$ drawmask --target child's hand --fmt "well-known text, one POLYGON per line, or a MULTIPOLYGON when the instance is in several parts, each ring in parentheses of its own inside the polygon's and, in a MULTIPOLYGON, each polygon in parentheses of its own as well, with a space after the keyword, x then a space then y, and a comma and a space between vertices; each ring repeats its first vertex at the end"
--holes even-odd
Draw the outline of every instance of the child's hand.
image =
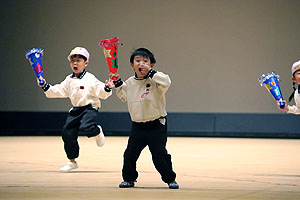
POLYGON ((115 84, 114 84, 112 79, 108 79, 110 80, 106 80, 105 85, 110 88, 114 88, 115 86, 115 84))
POLYGON ((145 74, 145 75, 151 70, 151 66, 144 63, 141 63, 139 66, 139 70, 140 72, 145 74))
POLYGON ((285 103, 285 107, 284 108, 280 108, 280 105, 278 101, 277 104, 279 110, 288 112, 288 107, 285 100, 283 102, 285 103))
POLYGON ((44 84, 42 85, 39 84, 39 79, 37 77, 37 85, 42 88, 43 87, 46 85, 46 80, 44 78, 42 79, 44 82, 44 84))

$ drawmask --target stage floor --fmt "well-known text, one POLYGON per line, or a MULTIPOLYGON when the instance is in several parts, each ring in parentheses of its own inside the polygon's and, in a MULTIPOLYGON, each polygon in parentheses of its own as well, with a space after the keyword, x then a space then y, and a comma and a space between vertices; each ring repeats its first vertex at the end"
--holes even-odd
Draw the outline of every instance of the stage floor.
POLYGON ((173 167, 177 175, 177 182, 181 185, 179 190, 171 190, 162 182, 158 173, 154 168, 148 148, 144 149, 138 161, 139 178, 135 188, 119 189, 118 185, 121 181, 122 156, 127 143, 127 137, 107 137, 105 146, 101 148, 97 147, 93 138, 79 137, 80 148, 80 156, 78 160, 79 168, 70 173, 60 173, 59 170, 67 161, 63 148, 63 143, 60 137, 0 137, 0 199, 7 200, 33 200, 37 199, 46 200, 50 199, 59 200, 86 200, 149 199, 154 200, 158 199, 169 200, 180 199, 229 200, 233 199, 252 200, 258 199, 263 200, 300 200, 300 140, 294 139, 250 139, 228 138, 197 138, 169 137, 167 149, 172 156, 173 167))

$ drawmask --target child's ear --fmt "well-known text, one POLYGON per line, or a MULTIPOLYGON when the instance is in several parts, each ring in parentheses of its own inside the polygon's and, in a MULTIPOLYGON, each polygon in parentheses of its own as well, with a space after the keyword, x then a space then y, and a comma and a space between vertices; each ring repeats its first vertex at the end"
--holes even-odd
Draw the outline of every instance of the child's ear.
POLYGON ((294 82, 296 82, 296 80, 294 76, 292 78, 293 83, 294 82))
POLYGON ((89 61, 85 61, 85 67, 88 65, 89 61))
POLYGON ((154 64, 151 64, 150 67, 153 68, 154 66, 154 64))
POLYGON ((132 63, 130 63, 132 69, 134 70, 134 64, 132 63))

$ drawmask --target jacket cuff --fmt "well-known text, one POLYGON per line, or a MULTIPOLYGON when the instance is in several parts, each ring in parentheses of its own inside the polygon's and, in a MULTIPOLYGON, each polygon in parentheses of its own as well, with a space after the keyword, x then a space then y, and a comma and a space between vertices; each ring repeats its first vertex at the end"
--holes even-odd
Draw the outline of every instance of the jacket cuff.
POLYGON ((50 88, 50 84, 46 83, 45 86, 42 87, 43 91, 45 92, 50 88))
POLYGON ((157 71, 153 69, 152 69, 148 72, 147 76, 151 78, 152 79, 154 75, 155 73, 156 75, 157 71))
POLYGON ((115 88, 120 87, 123 83, 124 82, 120 79, 122 78, 118 79, 117 81, 113 81, 113 82, 115 86, 115 88))
POLYGON ((105 85, 104 90, 107 92, 111 92, 111 88, 108 87, 110 86, 105 85))

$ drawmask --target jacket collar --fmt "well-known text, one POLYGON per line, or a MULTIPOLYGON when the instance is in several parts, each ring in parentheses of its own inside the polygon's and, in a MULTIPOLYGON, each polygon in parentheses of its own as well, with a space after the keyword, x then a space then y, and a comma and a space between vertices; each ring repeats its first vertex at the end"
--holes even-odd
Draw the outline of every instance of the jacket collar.
POLYGON ((137 80, 144 80, 148 78, 149 77, 148 74, 142 78, 138 78, 136 73, 135 72, 134 79, 137 80))
POLYGON ((83 77, 86 73, 85 69, 78 75, 80 76, 76 77, 74 72, 72 73, 71 78, 75 78, 75 77, 79 79, 82 79, 83 77))

